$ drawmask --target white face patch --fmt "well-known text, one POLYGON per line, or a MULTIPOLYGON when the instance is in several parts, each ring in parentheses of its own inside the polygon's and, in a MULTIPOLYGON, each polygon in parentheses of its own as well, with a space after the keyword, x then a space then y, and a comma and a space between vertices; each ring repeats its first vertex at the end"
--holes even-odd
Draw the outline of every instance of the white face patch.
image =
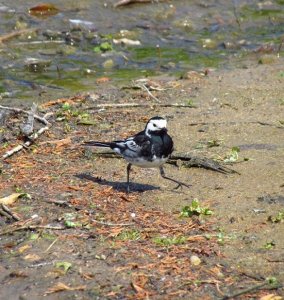
POLYGON ((150 131, 159 131, 163 129, 164 127, 165 129, 167 125, 167 121, 164 119, 156 119, 158 120, 153 119, 152 121, 151 119, 147 125, 146 129, 146 133, 150 131))

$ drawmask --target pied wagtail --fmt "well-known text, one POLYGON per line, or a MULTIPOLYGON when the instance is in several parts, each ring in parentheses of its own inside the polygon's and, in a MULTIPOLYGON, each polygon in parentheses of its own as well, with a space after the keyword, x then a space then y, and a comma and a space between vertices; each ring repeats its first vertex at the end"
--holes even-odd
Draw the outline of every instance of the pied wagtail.
POLYGON ((170 155, 173 151, 173 140, 167 133, 167 122, 164 118, 156 116, 152 118, 148 121, 144 130, 124 140, 119 140, 111 142, 107 142, 89 141, 84 143, 85 145, 90 146, 105 147, 110 148, 124 158, 128 162, 127 169, 127 192, 130 192, 129 183, 129 176, 132 164, 144 168, 159 168, 161 176, 178 184, 176 188, 183 186, 189 187, 188 185, 166 176, 162 165, 167 161, 170 155))

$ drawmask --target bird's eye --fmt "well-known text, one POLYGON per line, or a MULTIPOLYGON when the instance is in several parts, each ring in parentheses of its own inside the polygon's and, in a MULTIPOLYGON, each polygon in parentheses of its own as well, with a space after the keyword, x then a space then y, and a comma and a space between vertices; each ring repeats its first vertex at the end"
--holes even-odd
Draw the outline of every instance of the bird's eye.
POLYGON ((156 127, 158 126, 154 123, 153 126, 156 127))

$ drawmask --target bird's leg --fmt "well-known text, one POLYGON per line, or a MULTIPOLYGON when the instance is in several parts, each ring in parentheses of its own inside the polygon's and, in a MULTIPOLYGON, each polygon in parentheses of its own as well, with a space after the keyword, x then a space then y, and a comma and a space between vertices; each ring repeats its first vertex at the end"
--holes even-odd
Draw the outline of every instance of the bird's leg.
POLYGON ((188 188, 190 187, 190 186, 186 184, 172 178, 168 177, 165 174, 165 170, 164 172, 163 166, 160 166, 160 174, 163 178, 174 182, 178 184, 174 189, 178 189, 180 187, 184 186, 188 188))
POLYGON ((129 163, 127 166, 127 193, 131 192, 130 191, 130 179, 129 181, 131 166, 133 166, 129 163))

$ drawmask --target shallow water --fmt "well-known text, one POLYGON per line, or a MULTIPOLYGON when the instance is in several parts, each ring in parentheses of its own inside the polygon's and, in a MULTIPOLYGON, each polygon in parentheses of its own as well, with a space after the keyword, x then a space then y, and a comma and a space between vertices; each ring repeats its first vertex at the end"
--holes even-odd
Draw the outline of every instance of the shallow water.
POLYGON ((284 54, 280 46, 284 25, 283 11, 284 4, 283 0, 265 2, 253 1, 175 1, 162 3, 140 4, 114 8, 115 1, 52 1, 59 12, 53 16, 45 17, 36 17, 29 14, 29 9, 40 3, 36 1, 5 1, 0 4, 0 35, 3 36, 15 30, 28 29, 38 30, 9 39, 0 45, 1 54, 0 59, 0 92, 4 103, 18 100, 37 101, 98 89, 97 79, 104 77, 115 82, 129 82, 133 79, 163 73, 173 74, 179 76, 190 69, 203 71, 209 68, 243 67, 243 62, 251 55, 262 53, 284 54), (139 41, 140 45, 133 46, 114 43, 114 39, 126 38, 132 41, 139 41), (108 49, 102 49, 102 43, 106 43, 108 49))

